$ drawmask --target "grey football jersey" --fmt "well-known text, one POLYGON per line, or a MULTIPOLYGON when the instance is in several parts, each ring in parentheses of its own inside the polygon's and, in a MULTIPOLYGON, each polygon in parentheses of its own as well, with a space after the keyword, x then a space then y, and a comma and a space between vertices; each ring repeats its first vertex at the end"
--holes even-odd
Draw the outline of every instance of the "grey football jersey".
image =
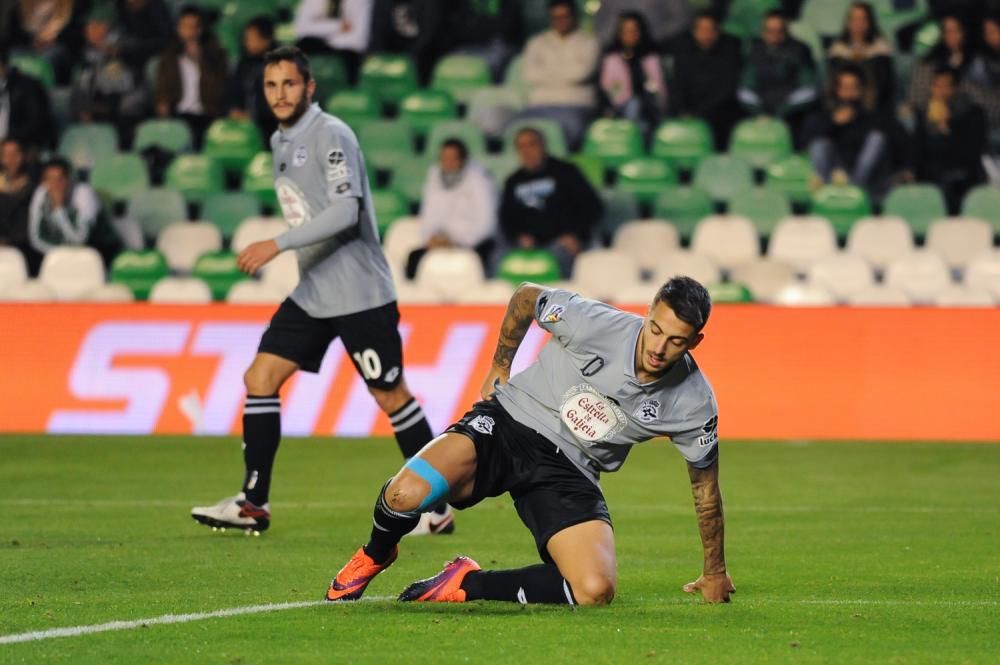
POLYGON ((600 472, 613 472, 623 464, 633 445, 660 436, 668 436, 687 461, 695 463, 706 458, 717 444, 717 406, 713 390, 689 353, 656 381, 641 385, 635 375, 634 353, 644 318, 561 289, 544 290, 536 303, 535 320, 552 335, 535 362, 496 391, 498 401, 515 420, 533 429, 553 443, 596 484, 600 472))
POLYGON ((286 222, 293 228, 308 223, 338 198, 359 198, 359 226, 335 237, 296 250, 299 264, 300 282, 291 295, 292 300, 311 316, 321 318, 345 315, 379 307, 396 299, 391 273, 381 248, 364 159, 353 131, 338 118, 322 112, 314 103, 293 127, 276 131, 271 139, 274 162, 275 189, 286 222))

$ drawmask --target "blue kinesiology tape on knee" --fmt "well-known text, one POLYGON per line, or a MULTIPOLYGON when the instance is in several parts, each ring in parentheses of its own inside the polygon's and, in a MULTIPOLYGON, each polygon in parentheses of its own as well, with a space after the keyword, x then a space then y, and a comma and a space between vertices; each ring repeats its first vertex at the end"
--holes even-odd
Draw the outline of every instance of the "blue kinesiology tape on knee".
POLYGON ((422 511, 436 506, 446 499, 450 490, 448 483, 444 477, 426 461, 415 456, 405 463, 405 468, 409 469, 424 480, 430 485, 430 491, 418 508, 422 511))

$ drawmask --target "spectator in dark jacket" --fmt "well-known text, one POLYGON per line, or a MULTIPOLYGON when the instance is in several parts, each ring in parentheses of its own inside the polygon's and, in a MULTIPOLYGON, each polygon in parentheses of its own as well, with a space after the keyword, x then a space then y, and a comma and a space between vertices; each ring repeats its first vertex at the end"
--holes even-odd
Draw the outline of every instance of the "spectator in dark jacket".
POLYGON ((458 4, 453 0, 375 0, 373 11, 368 51, 372 53, 384 52, 407 53, 414 59, 421 84, 425 85, 429 82, 435 63, 457 43, 459 36, 449 30, 449 17, 458 4))
POLYGON ((244 29, 242 38, 243 54, 229 82, 228 103, 229 114, 231 118, 252 120, 260 130, 265 145, 269 144, 270 137, 277 128, 277 122, 264 97, 263 84, 264 54, 274 48, 274 25, 272 20, 266 17, 257 17, 248 22, 244 29))
POLYGON ((0 246, 7 245, 20 249, 26 260, 32 274, 36 273, 41 260, 41 255, 34 251, 28 240, 28 223, 29 205, 35 186, 35 180, 23 148, 16 139, 8 138, 0 142, 0 246))
POLYGON ((941 37, 938 42, 919 63, 912 73, 908 103, 913 110, 925 108, 930 98, 931 87, 937 71, 944 67, 952 68, 962 77, 972 63, 974 53, 973 42, 960 18, 952 14, 942 18, 940 22, 941 37))
POLYGON ((42 84, 35 79, 22 73, 15 67, 10 66, 7 51, 0 46, 0 139, 8 137, 18 140, 28 152, 50 147, 52 143, 50 106, 48 95, 42 84))
POLYGON ((696 16, 691 32, 678 38, 674 51, 674 76, 670 86, 670 102, 673 112, 678 115, 692 115, 705 119, 712 128, 716 150, 725 151, 731 130, 742 114, 737 97, 743 59, 739 39, 722 33, 717 18, 708 12, 696 16))
POLYGON ((866 2, 855 2, 850 6, 842 33, 827 52, 831 67, 834 71, 849 64, 861 67, 865 72, 865 79, 871 87, 876 107, 880 109, 893 109, 895 99, 895 74, 892 56, 892 48, 881 34, 872 5, 866 2))
POLYGON ((692 12, 688 0, 602 0, 594 18, 594 31, 601 45, 608 45, 615 39, 620 16, 625 12, 634 12, 642 15, 650 29, 651 37, 659 50, 666 50, 669 41, 689 29, 692 18, 692 12))
POLYGON ((588 244, 603 212, 603 202, 575 165, 555 158, 547 154, 543 136, 536 129, 524 128, 516 135, 514 143, 520 160, 520 167, 506 180, 500 206, 499 223, 507 247, 523 249, 544 248, 556 255, 563 277, 569 277, 574 259, 588 244))
POLYGON ((173 29, 173 23, 169 8, 163 0, 118 0, 118 20, 117 27, 119 34, 118 45, 122 58, 132 66, 138 68, 144 68, 150 58, 161 53, 169 44, 173 29))
POLYGON ((983 41, 981 51, 974 59, 968 71, 965 86, 972 98, 985 109, 992 132, 1000 131, 1000 14, 994 14, 987 17, 983 24, 983 41))

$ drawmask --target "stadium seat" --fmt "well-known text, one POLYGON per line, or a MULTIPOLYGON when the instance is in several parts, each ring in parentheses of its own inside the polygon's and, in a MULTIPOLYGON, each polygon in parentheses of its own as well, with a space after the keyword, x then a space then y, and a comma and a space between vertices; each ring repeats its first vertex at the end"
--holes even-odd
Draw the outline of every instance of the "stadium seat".
POLYGON ((110 274, 110 282, 123 285, 130 289, 137 300, 147 300, 154 284, 159 280, 169 275, 169 268, 163 254, 155 250, 144 251, 123 251, 116 256, 111 265, 110 274))
POLYGON ((662 284, 672 277, 683 275, 691 277, 703 284, 713 283, 721 280, 721 273, 717 265, 708 257, 689 251, 677 251, 664 254, 655 269, 651 279, 655 289, 658 285, 662 284))
POLYGON ((676 169, 691 170, 697 167, 700 161, 714 152, 712 134, 707 122, 698 118, 682 118, 663 122, 655 131, 651 152, 653 156, 663 158, 676 169))
POLYGON ((22 284, 28 280, 28 273, 26 263, 21 251, 13 247, 4 246, 0 246, 0 291, 4 291, 22 284))
POLYGON ((225 299, 229 291, 235 284, 249 277, 238 269, 236 254, 230 251, 211 251, 200 255, 195 262, 191 272, 192 276, 201 279, 209 286, 214 300, 220 301, 225 299))
POLYGON ((601 118, 595 121, 588 127, 585 137, 583 148, 583 153, 595 156, 601 160, 606 169, 612 169, 629 160, 643 155, 642 137, 636 124, 629 120, 601 118))
POLYGON ((410 253, 424 245, 420 221, 418 217, 405 217, 396 220, 386 231, 383 241, 383 250, 389 262, 395 273, 402 274, 405 268, 410 253))
POLYGON ((746 285, 753 295, 755 300, 760 302, 771 303, 780 291, 790 284, 796 282, 795 271, 792 267, 783 262, 761 258, 739 264, 731 268, 730 275, 732 280, 746 285))
POLYGON ((874 273, 871 266, 862 258, 856 255, 847 253, 838 253, 822 259, 812 264, 807 271, 808 283, 823 287, 839 300, 843 301, 853 292, 859 291, 870 287, 875 284, 874 273))
POLYGON ((839 239, 845 239, 848 235, 851 227, 858 220, 871 214, 871 206, 866 193, 861 188, 851 185, 825 185, 817 190, 813 195, 810 210, 811 214, 824 217, 832 223, 839 239))
POLYGON ((746 217, 752 221, 759 235, 764 238, 768 238, 778 222, 792 214, 792 209, 787 196, 780 190, 769 187, 752 187, 738 192, 730 199, 728 209, 729 213, 746 217))
POLYGON ((52 290, 57 300, 74 300, 79 298, 85 293, 103 284, 105 280, 104 267, 99 253, 94 248, 86 247, 59 246, 54 248, 45 254, 41 264, 39 280, 52 290))
POLYGON ((146 191, 149 187, 149 180, 144 162, 138 155, 130 153, 119 153, 102 157, 90 171, 89 184, 99 193, 106 204, 113 202, 124 201, 135 194, 146 191))
POLYGON ((396 190, 390 189, 378 189, 371 192, 374 211, 380 236, 384 236, 387 229, 397 220, 409 216, 409 206, 404 196, 396 190))
POLYGON ((852 0, 806 0, 801 11, 800 20, 814 29, 818 34, 828 37, 832 37, 841 31, 847 12, 852 0))
POLYGON ((239 172, 263 147, 259 131, 255 125, 249 120, 221 119, 214 121, 209 127, 205 135, 203 153, 208 156, 216 158, 225 170, 239 172))
POLYGON ((118 149, 118 138, 114 126, 106 123, 86 123, 71 125, 64 130, 60 137, 58 149, 58 153, 70 161, 75 169, 89 171, 100 161, 117 153, 118 149))
POLYGON ((628 255, 612 249, 595 249, 580 253, 574 261, 572 279, 573 284, 578 286, 585 293, 602 300, 613 299, 617 290, 640 281, 638 266, 628 255))
POLYGON ((134 194, 129 198, 126 210, 127 217, 137 223, 142 230, 144 236, 149 239, 155 238, 159 232, 169 224, 187 219, 188 215, 187 207, 180 192, 167 188, 153 188, 134 194))
POLYGON ((523 57, 519 52, 507 64, 504 74, 503 86, 513 91, 519 95, 523 101, 528 99, 528 88, 523 76, 523 57))
POLYGON ((720 304, 737 304, 754 302, 754 296, 748 287, 742 283, 734 282, 716 282, 705 285, 713 305, 720 304))
POLYGON ((156 249, 164 255, 171 270, 183 273, 190 273, 199 257, 203 254, 210 252, 216 252, 222 249, 222 236, 218 228, 208 222, 178 222, 168 226, 157 236, 156 249))
POLYGON ((691 250, 709 258, 721 268, 726 269, 758 257, 760 252, 759 239, 755 228, 749 218, 733 215, 714 215, 702 219, 695 228, 691 241, 691 250))
POLYGON ((310 68, 313 78, 316 82, 316 95, 317 99, 327 98, 336 92, 348 86, 347 70, 341 57, 334 54, 315 54, 310 57, 310 68))
POLYGON ((1000 187, 993 185, 983 185, 974 188, 967 194, 963 202, 962 212, 963 216, 984 219, 991 223, 994 233, 1000 235, 1000 187))
POLYGON ((506 253, 500 261, 497 270, 497 277, 515 285, 519 284, 524 281, 545 284, 558 281, 561 277, 559 264, 556 259, 549 251, 542 249, 518 249, 506 253))
POLYGON ((521 96, 514 90, 501 86, 492 86, 477 89, 472 95, 469 101, 466 116, 469 121, 475 125, 488 137, 501 137, 513 118, 524 106, 524 102, 521 96))
POLYGON ((261 204, 275 209, 279 206, 274 188, 273 167, 273 158, 271 152, 263 151, 254 156, 247 165, 243 173, 242 184, 243 191, 254 195, 261 204))
POLYGON ((189 151, 192 146, 192 138, 190 130, 187 124, 181 120, 166 118, 154 118, 142 122, 138 125, 133 145, 133 151, 140 153, 149 148, 156 147, 168 152, 176 154, 189 151))
POLYGON ((261 274, 262 282, 287 296, 291 293, 298 284, 300 277, 298 267, 297 253, 291 250, 286 250, 277 256, 262 269, 261 274))
POLYGON ((272 286, 250 279, 235 283, 226 295, 226 303, 231 304, 244 304, 248 305, 269 304, 276 304, 281 302, 285 299, 286 295, 272 286))
POLYGON ((906 292, 897 287, 879 284, 849 294, 846 299, 846 303, 855 307, 908 307, 914 303, 906 292))
POLYGON ((953 269, 962 269, 974 258, 991 249, 993 242, 993 229, 986 220, 972 218, 951 218, 932 222, 927 232, 925 247, 939 255, 953 269))
POLYGON ((665 186, 675 184, 677 180, 676 174, 664 160, 653 157, 637 157, 619 165, 617 169, 617 189, 632 193, 640 203, 651 204, 659 194, 665 186))
POLYGON ((245 219, 261 215, 261 206, 259 201, 253 193, 243 192, 224 192, 209 196, 202 204, 200 218, 212 222, 220 231, 224 238, 231 238, 239 224, 245 219))
POLYGON ((430 166, 437 161, 418 157, 413 157, 407 160, 402 161, 393 166, 388 186, 403 195, 408 204, 418 204, 422 198, 423 190, 430 166))
POLYGON ((459 248, 439 248, 428 251, 419 264, 415 281, 418 286, 435 291, 447 301, 452 301, 459 292, 476 290, 485 280, 481 259, 474 250, 459 248))
POLYGON ((714 212, 713 204, 709 195, 701 189, 687 186, 665 187, 654 203, 654 215, 670 222, 677 228, 682 238, 689 239, 698 221, 714 212))
POLYGON ((457 118, 457 113, 455 101, 449 93, 441 90, 418 90, 405 97, 400 103, 400 119, 408 123, 417 137, 425 137, 435 124, 457 118))
POLYGON ((416 70, 413 63, 407 55, 383 54, 370 54, 363 63, 360 76, 360 87, 374 95, 380 103, 395 105, 418 88, 416 70))
POLYGON ((200 279, 192 277, 165 277, 155 284, 149 296, 149 302, 156 304, 209 304, 212 300, 212 294, 207 284, 200 279))
MULTIPOLYGON (((396 280, 396 289, 397 299, 400 304, 408 305, 415 304, 441 304, 447 302, 447 298, 433 288, 425 286, 415 282, 403 281, 396 280)), ((462 292, 453 295, 456 301, 463 296, 462 292)))
POLYGON ((413 131, 407 123, 389 120, 370 122, 361 127, 358 137, 360 145, 364 152, 366 163, 377 169, 392 170, 396 164, 412 159, 414 155, 413 140, 413 131))
POLYGON ((457 138, 466 144, 470 156, 479 157, 487 153, 485 138, 480 130, 472 123, 462 120, 449 120, 436 123, 432 127, 427 137, 423 153, 426 158, 437 158, 441 143, 450 138, 457 138))
POLYGON ((755 168, 765 168, 792 154, 793 149, 791 134, 785 123, 781 120, 765 116, 761 116, 756 118, 745 120, 737 124, 731 136, 729 154, 743 159, 755 168))
POLYGON ((894 216, 870 217, 859 220, 853 225, 847 239, 847 251, 862 257, 879 272, 895 259, 908 255, 914 250, 914 241, 912 229, 902 218, 894 216))
MULTIPOLYGON (((605 172, 602 162, 597 157, 580 153, 567 156, 566 160, 576 166, 587 181, 594 189, 603 189, 606 185, 605 172)), ((512 153, 512 157, 519 168, 520 164, 518 157, 512 153)))
POLYGON ((366 91, 357 89, 338 90, 328 97, 325 106, 325 111, 339 118, 351 127, 357 134, 362 126, 367 123, 379 119, 381 114, 378 101, 372 94, 366 91))
POLYGON ((613 238, 619 226, 639 216, 639 208, 636 200, 632 193, 619 189, 607 189, 599 191, 604 204, 604 209, 599 228, 602 236, 606 239, 613 238))
POLYGON ((517 120, 507 125, 503 133, 504 147, 505 152, 516 154, 514 143, 517 134, 524 128, 531 128, 536 130, 544 137, 547 153, 560 158, 566 157, 569 153, 564 132, 561 127, 556 121, 546 118, 534 118, 517 120))
POLYGON ((713 200, 727 202, 736 194, 742 191, 753 187, 753 174, 750 165, 740 158, 722 154, 717 154, 705 158, 699 164, 694 173, 693 185, 709 194, 713 200))
POLYGON ((136 298, 133 293, 127 286, 117 283, 105 283, 81 295, 80 300, 88 302, 123 303, 134 302, 136 298))
POLYGON ((467 305, 506 305, 510 300, 515 288, 512 284, 503 279, 491 279, 484 282, 474 290, 464 290, 456 292, 454 302, 467 305))
POLYGON ((10 54, 9 63, 11 67, 15 67, 21 72, 26 75, 36 79, 51 91, 55 86, 55 74, 51 63, 46 57, 24 52, 10 54))
POLYGON ((774 260, 785 262, 801 273, 805 273, 811 264, 836 253, 837 249, 836 235, 830 222, 823 218, 811 216, 807 217, 791 217, 779 222, 771 236, 768 248, 768 257, 774 260))
POLYGON ((896 186, 890 191, 883 204, 883 214, 901 217, 908 223, 916 236, 923 237, 932 221, 942 218, 947 216, 944 200, 939 189, 935 185, 919 184, 896 186))
POLYGON ((468 55, 449 55, 440 59, 434 67, 430 87, 447 92, 460 103, 467 104, 478 89, 491 85, 492 81, 488 63, 481 56, 468 55))
POLYGON ((614 236, 612 248, 629 256, 641 270, 653 271, 666 253, 677 251, 680 244, 679 234, 676 228, 666 220, 650 219, 630 221, 619 227, 614 236))
POLYGON ((885 285, 898 287, 905 292, 917 303, 930 303, 937 294, 952 284, 951 275, 947 265, 941 257, 929 250, 920 250, 892 262, 886 270, 884 281, 885 285))
POLYGON ((643 306, 649 306, 655 294, 657 289, 661 285, 643 282, 636 282, 631 284, 620 287, 616 290, 610 301, 620 305, 643 306))
POLYGON ((992 250, 982 254, 971 261, 964 272, 964 284, 969 287, 976 287, 985 288, 1000 302, 1000 250, 992 250))
POLYGON ((508 153, 499 153, 497 154, 489 154, 478 157, 474 160, 489 172, 498 191, 502 192, 506 180, 521 166, 516 155, 508 153))
POLYGON ((777 293, 773 300, 773 304, 781 306, 800 307, 824 307, 836 305, 836 301, 833 295, 823 287, 806 283, 795 283, 786 286, 777 293))
MULTIPOLYGON (((177 157, 173 160, 167 170, 165 178, 165 185, 178 191, 190 202, 202 202, 210 196, 224 191, 224 176, 222 166, 218 160, 205 154, 184 154, 177 157)), ((271 185, 273 189, 273 180, 271 185)))
POLYGON ((257 217, 244 220, 234 231, 229 247, 238 254, 249 245, 255 242, 272 239, 288 230, 288 226, 280 217, 257 217))
POLYGON ((766 181, 768 187, 782 191, 792 202, 803 204, 809 202, 812 191, 812 183, 816 174, 809 160, 799 155, 792 155, 770 165, 766 170, 767 176, 766 181))
POLYGON ((18 285, 12 286, 6 290, 0 289, 0 302, 31 302, 35 303, 44 302, 52 302, 57 299, 55 291, 44 283, 37 279, 30 279, 18 285))
POLYGON ((996 307, 997 301, 986 288, 955 284, 950 286, 935 294, 931 303, 939 307, 996 307))

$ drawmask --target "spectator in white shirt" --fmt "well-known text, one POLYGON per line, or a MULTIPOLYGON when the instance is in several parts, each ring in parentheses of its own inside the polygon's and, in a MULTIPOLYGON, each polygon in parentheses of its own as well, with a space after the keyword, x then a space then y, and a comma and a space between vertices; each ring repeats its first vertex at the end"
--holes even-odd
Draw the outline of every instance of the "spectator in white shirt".
POLYGON ((343 57, 352 85, 356 80, 361 61, 369 46, 373 5, 373 0, 302 0, 295 13, 294 26, 298 47, 310 54, 333 53, 343 57))

